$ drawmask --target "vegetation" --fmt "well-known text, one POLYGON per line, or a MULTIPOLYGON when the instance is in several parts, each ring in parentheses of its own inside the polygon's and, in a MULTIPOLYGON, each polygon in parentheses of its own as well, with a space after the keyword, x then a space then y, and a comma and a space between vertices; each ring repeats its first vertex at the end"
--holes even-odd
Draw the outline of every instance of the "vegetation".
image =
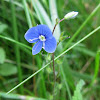
POLYGON ((100 66, 99 61, 100 63, 100 4, 99 0, 0 0, 0 100, 100 100, 100 80, 99 76, 100 72, 99 68, 100 66), (65 15, 71 11, 75 11, 80 12, 75 19, 65 20, 58 24, 55 30, 54 35, 58 43, 57 49, 54 54, 54 61, 52 55, 48 53, 43 50, 38 54, 33 56, 32 53, 32 48, 34 44, 30 44, 25 40, 24 36, 26 32, 29 28, 33 27, 39 24, 46 24, 53 31, 54 26, 57 22, 57 20, 61 20, 65 15), (55 73, 53 68, 53 67, 55 67, 55 73), (56 80, 54 78, 54 72, 55 76, 56 80))

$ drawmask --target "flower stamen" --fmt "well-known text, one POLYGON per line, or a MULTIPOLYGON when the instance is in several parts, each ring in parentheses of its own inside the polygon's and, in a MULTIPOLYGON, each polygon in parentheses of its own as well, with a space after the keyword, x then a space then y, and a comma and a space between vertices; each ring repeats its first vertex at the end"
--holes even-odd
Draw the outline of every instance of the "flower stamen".
POLYGON ((46 41, 46 40, 45 36, 41 35, 39 37, 40 41, 46 41))

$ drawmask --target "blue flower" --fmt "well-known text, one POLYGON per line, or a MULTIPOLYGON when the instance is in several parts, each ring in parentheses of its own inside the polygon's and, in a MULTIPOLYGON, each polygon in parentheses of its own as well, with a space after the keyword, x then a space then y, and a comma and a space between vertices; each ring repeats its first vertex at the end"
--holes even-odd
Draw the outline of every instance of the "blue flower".
POLYGON ((52 34, 52 33, 48 26, 46 25, 38 25, 38 26, 30 28, 25 34, 25 39, 30 43, 35 43, 35 42, 37 43, 33 46, 32 50, 32 54, 34 55, 40 52, 42 48, 47 52, 49 53, 53 53, 56 49, 57 44, 56 40, 52 34))

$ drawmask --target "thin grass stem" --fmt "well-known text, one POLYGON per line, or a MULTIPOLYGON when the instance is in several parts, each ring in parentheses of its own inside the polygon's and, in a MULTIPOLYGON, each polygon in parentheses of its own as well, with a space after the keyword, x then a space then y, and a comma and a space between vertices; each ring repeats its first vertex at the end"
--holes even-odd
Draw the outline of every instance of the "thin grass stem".
POLYGON ((2 35, 0 35, 0 38, 7 40, 13 43, 18 44, 20 47, 24 47, 30 50, 32 50, 32 48, 22 43, 15 40, 8 37, 6 37, 2 35))

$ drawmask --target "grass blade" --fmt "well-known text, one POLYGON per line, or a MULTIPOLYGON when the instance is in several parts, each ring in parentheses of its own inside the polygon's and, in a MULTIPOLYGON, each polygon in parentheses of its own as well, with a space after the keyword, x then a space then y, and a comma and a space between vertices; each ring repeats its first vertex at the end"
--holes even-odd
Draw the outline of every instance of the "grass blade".
MULTIPOLYGON (((12 20, 13 34, 14 32, 13 36, 14 34, 14 38, 17 42, 18 40, 18 33, 16 20, 15 7, 13 3, 11 1, 13 0, 10 0, 11 5, 12 19, 12 20)), ((20 58, 20 54, 19 47, 16 43, 15 48, 15 52, 17 65, 18 73, 19 82, 23 81, 22 80, 22 72, 20 58)), ((24 91, 23 84, 20 88, 20 93, 22 93, 22 95, 24 91)))
POLYGON ((95 68, 94 75, 92 80, 91 85, 93 85, 95 80, 97 79, 97 76, 99 72, 99 62, 100 54, 100 50, 98 51, 97 52, 95 59, 95 68))
POLYGON ((52 23, 51 23, 50 19, 45 10, 41 4, 38 0, 32 0, 32 3, 35 10, 37 14, 41 24, 45 24, 48 25, 51 30, 53 29, 52 23))
POLYGON ((30 17, 29 12, 27 8, 27 5, 26 0, 22 0, 24 7, 26 15, 29 28, 33 27, 32 26, 31 18, 30 17))
POLYGON ((6 95, 6 93, 2 92, 0 92, 0 99, 4 100, 8 100, 6 99, 10 100, 46 100, 48 99, 39 98, 35 98, 37 97, 23 95, 13 94, 6 95), (23 98, 24 98, 25 99, 23 99, 23 98))
POLYGON ((11 42, 19 45, 20 46, 22 46, 28 49, 32 50, 32 48, 26 45, 15 40, 4 36, 0 35, 0 38, 7 40, 11 42))

